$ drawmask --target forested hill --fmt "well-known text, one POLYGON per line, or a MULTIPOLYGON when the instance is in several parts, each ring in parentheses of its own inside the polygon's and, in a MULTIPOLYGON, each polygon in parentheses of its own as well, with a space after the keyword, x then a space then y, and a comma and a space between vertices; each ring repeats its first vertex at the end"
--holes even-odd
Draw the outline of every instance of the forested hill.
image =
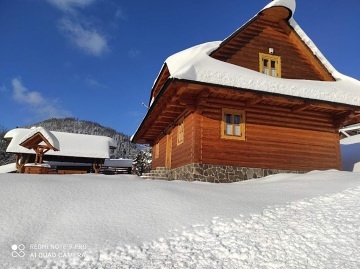
MULTIPOLYGON (((88 121, 79 120, 74 118, 53 118, 41 122, 35 123, 29 126, 25 126, 25 128, 30 128, 33 126, 40 126, 45 128, 51 131, 56 131, 73 133, 94 135, 107 136, 112 138, 117 142, 117 147, 114 152, 112 158, 135 158, 139 151, 136 145, 130 142, 130 136, 119 132, 111 128, 102 126, 99 124, 94 122, 88 121)), ((0 148, 0 165, 9 162, 9 156, 3 152, 0 148)), ((5 145, 1 146, 4 147, 3 151, 5 151, 5 145)))

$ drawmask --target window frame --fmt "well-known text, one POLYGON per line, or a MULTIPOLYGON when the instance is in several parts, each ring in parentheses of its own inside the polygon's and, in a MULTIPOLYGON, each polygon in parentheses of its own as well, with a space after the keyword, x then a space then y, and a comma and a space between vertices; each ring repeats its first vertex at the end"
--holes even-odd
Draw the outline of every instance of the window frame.
POLYGON ((281 78, 281 57, 279 56, 273 55, 271 54, 259 53, 259 70, 261 73, 269 76, 281 78), (265 74, 263 71, 264 69, 264 60, 268 60, 269 62, 268 66, 267 67, 269 68, 270 72, 271 73, 272 68, 271 67, 271 61, 275 61, 275 66, 276 76, 274 76, 271 74, 265 74))
POLYGON ((179 120, 177 127, 177 145, 180 145, 184 143, 185 129, 184 123, 184 119, 183 118, 179 120))
POLYGON ((245 141, 246 137, 246 115, 245 110, 222 108, 221 127, 221 138, 224 139, 228 139, 245 141), (227 130, 228 126, 227 119, 227 115, 231 115, 231 124, 232 132, 233 134, 227 134, 226 130, 227 130), (235 116, 239 116, 239 123, 234 123, 235 116), (237 129, 234 127, 239 127, 240 135, 237 135, 233 133, 235 133, 237 129))
POLYGON ((155 150, 154 155, 155 159, 158 159, 160 154, 160 147, 159 142, 155 144, 154 147, 154 152, 155 150))

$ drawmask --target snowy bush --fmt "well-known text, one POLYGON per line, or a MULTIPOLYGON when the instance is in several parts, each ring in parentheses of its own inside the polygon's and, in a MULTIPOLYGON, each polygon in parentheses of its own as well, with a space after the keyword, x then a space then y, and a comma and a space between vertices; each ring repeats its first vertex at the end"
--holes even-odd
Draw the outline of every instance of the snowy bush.
POLYGON ((151 168, 152 160, 152 152, 151 147, 147 147, 149 148, 144 148, 144 149, 139 151, 135 159, 134 158, 135 165, 135 169, 136 169, 135 173, 142 175, 143 173, 147 173, 150 172, 151 168))

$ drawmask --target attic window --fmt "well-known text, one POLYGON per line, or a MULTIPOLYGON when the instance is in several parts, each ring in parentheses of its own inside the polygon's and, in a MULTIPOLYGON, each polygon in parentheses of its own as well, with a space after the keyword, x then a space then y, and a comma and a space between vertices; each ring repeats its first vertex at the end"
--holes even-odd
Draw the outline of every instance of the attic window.
POLYGON ((245 111, 241 110, 228 109, 224 108, 223 107, 222 111, 221 138, 230 139, 245 140, 245 111))
POLYGON ((259 53, 259 60, 260 72, 262 72, 264 74, 275 77, 281 77, 281 60, 280 56, 271 55, 269 54, 259 53))

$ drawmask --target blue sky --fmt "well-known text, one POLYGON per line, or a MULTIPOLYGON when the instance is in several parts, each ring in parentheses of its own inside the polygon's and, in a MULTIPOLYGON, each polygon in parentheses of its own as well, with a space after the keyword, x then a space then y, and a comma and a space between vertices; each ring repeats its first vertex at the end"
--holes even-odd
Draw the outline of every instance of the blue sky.
MULTIPOLYGON (((140 0, 0 0, 0 125, 9 129, 34 123, 52 117, 71 117, 93 121, 130 135, 134 133, 146 112, 143 102, 147 105, 153 83, 165 59, 172 54, 192 46, 209 41, 223 40, 252 17, 271 0, 245 1, 229 0, 225 1, 167 0, 150 1, 140 0)), ((360 26, 360 1, 356 0, 344 1, 334 0, 298 1, 294 18, 337 70, 360 80, 360 67, 358 50, 360 46, 359 32, 360 26)))

